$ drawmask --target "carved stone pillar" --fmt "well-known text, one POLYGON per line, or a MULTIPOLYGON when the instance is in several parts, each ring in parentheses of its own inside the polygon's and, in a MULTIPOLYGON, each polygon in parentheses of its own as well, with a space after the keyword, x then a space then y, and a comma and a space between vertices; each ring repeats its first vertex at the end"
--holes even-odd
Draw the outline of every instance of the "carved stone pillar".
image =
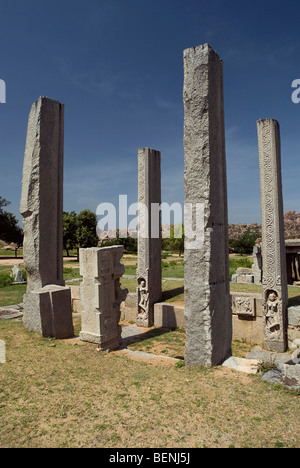
POLYGON ((154 304, 160 301, 162 292, 161 279, 161 214, 160 210, 161 200, 161 155, 159 151, 147 148, 143 148, 138 150, 138 193, 139 211, 138 222, 139 226, 138 231, 138 255, 137 278, 137 325, 141 327, 149 327, 153 325, 154 321, 154 304))
POLYGON ((262 286, 264 317, 264 347, 268 350, 280 352, 286 351, 287 345, 287 313, 288 297, 284 232, 283 202, 282 191, 281 164, 280 131, 278 121, 271 119, 266 119, 257 121, 258 137, 261 195, 262 235, 262 257, 263 271, 262 286))
POLYGON ((118 349, 122 342, 121 333, 121 327, 119 324, 121 312, 120 307, 121 302, 125 300, 127 294, 127 290, 122 290, 120 286, 120 280, 125 270, 124 266, 120 262, 123 254, 124 246, 110 246, 112 247, 80 249, 80 272, 83 277, 83 281, 80 287, 81 291, 81 301, 83 306, 82 319, 82 329, 80 333, 80 340, 99 344, 100 350, 113 350, 118 349))

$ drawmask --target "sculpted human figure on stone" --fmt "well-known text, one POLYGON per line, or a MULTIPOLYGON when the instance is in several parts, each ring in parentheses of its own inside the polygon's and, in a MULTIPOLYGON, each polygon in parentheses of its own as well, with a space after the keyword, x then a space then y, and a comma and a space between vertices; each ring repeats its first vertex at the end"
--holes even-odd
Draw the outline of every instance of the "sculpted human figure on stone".
POLYGON ((148 318, 149 300, 149 293, 146 286, 146 280, 142 279, 138 287, 138 318, 143 318, 141 319, 146 320, 148 318))
POLYGON ((280 324, 278 315, 279 311, 279 299, 276 293, 277 292, 271 291, 268 297, 267 303, 266 324, 267 328, 270 333, 275 333, 280 331, 280 324))

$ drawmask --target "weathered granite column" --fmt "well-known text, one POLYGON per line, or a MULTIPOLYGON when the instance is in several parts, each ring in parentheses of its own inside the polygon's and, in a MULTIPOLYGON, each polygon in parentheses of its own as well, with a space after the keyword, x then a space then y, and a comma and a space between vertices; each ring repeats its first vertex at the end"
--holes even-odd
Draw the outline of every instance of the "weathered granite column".
POLYGON ((54 336, 58 338, 65 338, 73 335, 71 296, 70 288, 64 288, 65 283, 63 277, 63 151, 64 129, 64 106, 57 101, 44 97, 40 97, 37 102, 33 104, 29 117, 23 170, 22 191, 20 209, 23 219, 24 236, 23 249, 24 264, 27 274, 27 292, 24 297, 24 323, 26 327, 40 333, 44 336, 54 336))
POLYGON ((280 131, 278 121, 271 119, 266 119, 257 121, 259 155, 261 198, 262 234, 262 264, 263 274, 262 281, 264 317, 264 346, 267 350, 285 352, 287 345, 287 314, 288 296, 286 266, 284 231, 283 205, 281 171, 281 160, 280 131))
POLYGON ((191 221, 188 215, 188 205, 196 208, 197 204, 202 207, 204 215, 200 223, 193 218, 193 224, 197 227, 199 239, 202 231, 203 240, 199 246, 195 248, 191 239, 185 237, 185 268, 184 273, 185 295, 186 343, 185 361, 189 365, 197 365, 211 366, 220 364, 231 354, 232 320, 229 285, 229 266, 227 192, 225 146, 223 97, 223 79, 222 62, 217 54, 208 44, 184 50, 184 109, 185 113, 184 126, 185 172, 184 178, 185 190, 185 234, 191 221))
POLYGON ((143 148, 138 150, 138 193, 139 211, 138 222, 139 226, 138 233, 137 299, 137 325, 143 327, 149 327, 153 325, 154 321, 154 304, 160 301, 162 293, 161 254, 161 214, 160 210, 161 200, 161 155, 159 151, 147 148, 143 148))
POLYGON ((81 293, 81 301, 83 306, 82 319, 82 329, 80 333, 80 340, 99 344, 100 350, 113 350, 118 349, 122 342, 121 333, 121 327, 119 324, 121 314, 120 307, 121 302, 125 300, 127 294, 127 290, 122 290, 120 286, 120 280, 125 270, 124 266, 120 262, 124 250, 124 246, 110 246, 112 247, 80 249, 80 272, 83 277, 83 281, 80 287, 81 293))

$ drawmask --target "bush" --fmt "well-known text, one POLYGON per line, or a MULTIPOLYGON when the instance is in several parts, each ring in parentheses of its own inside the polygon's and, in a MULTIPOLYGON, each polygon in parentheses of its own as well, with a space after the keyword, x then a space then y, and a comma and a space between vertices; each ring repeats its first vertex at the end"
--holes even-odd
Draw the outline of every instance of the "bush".
POLYGON ((0 287, 4 287, 12 284, 13 280, 12 276, 8 273, 0 273, 0 287))

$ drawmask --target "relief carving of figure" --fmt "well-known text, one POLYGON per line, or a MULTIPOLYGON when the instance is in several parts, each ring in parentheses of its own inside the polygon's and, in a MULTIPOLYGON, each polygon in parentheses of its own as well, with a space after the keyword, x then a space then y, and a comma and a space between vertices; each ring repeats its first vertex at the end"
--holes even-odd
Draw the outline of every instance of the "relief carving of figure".
POLYGON ((244 298, 238 297, 236 300, 237 314, 244 315, 252 315, 253 313, 251 304, 249 299, 248 298, 244 298))
POLYGON ((270 334, 279 333, 280 331, 279 310, 279 299, 276 293, 277 292, 271 291, 268 296, 267 300, 266 309, 266 325, 267 329, 270 334))
POLYGON ((146 285, 146 281, 142 278, 138 286, 138 318, 145 320, 148 318, 149 298, 149 294, 146 285))

